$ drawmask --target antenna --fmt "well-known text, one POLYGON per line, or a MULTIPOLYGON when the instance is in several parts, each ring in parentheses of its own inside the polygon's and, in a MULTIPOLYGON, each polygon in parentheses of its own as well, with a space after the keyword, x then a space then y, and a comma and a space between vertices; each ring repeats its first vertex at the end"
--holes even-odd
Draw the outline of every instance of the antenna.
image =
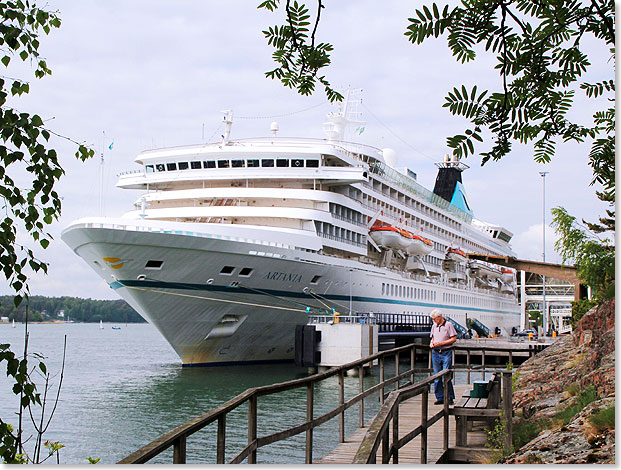
POLYGON ((99 206, 100 216, 103 216, 103 197, 104 175, 104 162, 105 140, 105 131, 102 131, 102 146, 100 162, 100 177, 99 206))

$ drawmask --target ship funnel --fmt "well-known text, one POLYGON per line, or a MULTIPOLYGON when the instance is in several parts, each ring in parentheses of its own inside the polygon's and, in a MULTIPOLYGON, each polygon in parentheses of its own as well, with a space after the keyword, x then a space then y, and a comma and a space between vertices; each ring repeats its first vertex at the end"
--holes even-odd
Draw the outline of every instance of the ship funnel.
POLYGON ((434 188, 433 193, 462 210, 469 214, 474 215, 470 207, 462 181, 461 175, 463 171, 470 167, 459 161, 455 155, 449 156, 445 155, 443 161, 436 164, 438 171, 434 188))

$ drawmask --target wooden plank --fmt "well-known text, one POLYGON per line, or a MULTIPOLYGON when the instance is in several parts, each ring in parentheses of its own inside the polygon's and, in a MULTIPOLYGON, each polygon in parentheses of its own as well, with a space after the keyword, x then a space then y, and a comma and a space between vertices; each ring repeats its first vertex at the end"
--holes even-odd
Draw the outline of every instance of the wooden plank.
MULTIPOLYGON (((401 403, 399 408, 398 441, 402 441, 411 436, 416 428, 419 428, 418 434, 399 450, 398 459, 399 464, 420 464, 422 457, 421 451, 424 443, 422 437, 423 432, 420 428, 422 422, 424 409, 428 410, 426 415, 435 418, 427 419, 428 423, 434 422, 427 431, 425 448, 426 452, 426 462, 435 463, 444 453, 444 434, 443 405, 434 405, 435 397, 432 393, 427 395, 427 406, 423 407, 422 394, 406 400, 401 403)), ((333 464, 351 464, 355 455, 359 448, 368 428, 360 428, 346 438, 344 442, 331 452, 320 458, 316 459, 313 463, 333 464)), ((468 444, 472 446, 484 446, 487 437, 484 430, 468 432, 468 444)), ((384 462, 384 456, 390 451, 387 442, 395 442, 394 438, 390 437, 377 446, 377 463, 384 462)), ((451 418, 449 422, 449 448, 456 447, 456 430, 455 419, 451 418)), ((465 385, 455 385, 455 393, 460 394, 469 387, 465 385)), ((392 422, 387 431, 392 437, 393 431, 392 422)), ((371 422, 367 422, 365 426, 370 426, 371 422)))

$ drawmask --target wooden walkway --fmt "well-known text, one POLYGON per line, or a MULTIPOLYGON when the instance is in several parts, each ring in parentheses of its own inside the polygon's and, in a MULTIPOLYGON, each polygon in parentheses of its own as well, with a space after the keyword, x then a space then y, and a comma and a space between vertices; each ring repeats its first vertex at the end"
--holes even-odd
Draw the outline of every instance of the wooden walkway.
MULTIPOLYGON (((368 428, 364 427, 358 429, 345 439, 345 443, 340 443, 336 449, 321 458, 313 462, 317 464, 343 464, 352 463, 355 455, 368 428)), ((418 395, 402 403, 399 409, 399 434, 400 438, 421 424, 421 403, 422 395, 418 395)), ((427 461, 434 464, 444 454, 443 443, 443 420, 441 419, 428 429, 428 438, 427 461)), ((399 451, 399 464, 420 464, 421 439, 419 435, 399 451)), ((485 445, 487 435, 481 426, 475 426, 475 430, 468 433, 468 446, 481 447, 485 445)), ((433 404, 436 399, 434 393, 429 393, 429 409, 428 413, 430 417, 441 411, 443 406, 433 404)), ((451 416, 449 420, 450 431, 449 436, 449 447, 455 447, 455 417, 451 416)), ((455 385, 455 392, 457 401, 467 389, 471 389, 473 385, 455 385)), ((381 463, 381 445, 377 455, 377 461, 381 463)))

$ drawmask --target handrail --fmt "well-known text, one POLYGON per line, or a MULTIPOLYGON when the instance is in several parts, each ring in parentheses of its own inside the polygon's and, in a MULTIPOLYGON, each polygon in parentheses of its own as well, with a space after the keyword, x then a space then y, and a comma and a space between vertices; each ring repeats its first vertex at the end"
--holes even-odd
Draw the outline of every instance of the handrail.
MULTIPOLYGON (((448 450, 448 418, 451 413, 448 407, 447 384, 455 371, 447 369, 409 386, 391 392, 369 427, 361 443, 352 463, 357 464, 369 464, 376 463, 376 456, 380 443, 384 442, 383 447, 382 463, 388 463, 392 457, 394 463, 398 463, 398 451, 417 436, 423 433, 440 419, 444 417, 444 450, 448 450), (423 393, 422 405, 423 409, 421 424, 400 439, 396 431, 398 427, 398 407, 401 402, 423 393), (431 383, 440 378, 444 381, 444 408, 428 420, 427 416, 428 394, 431 383), (388 431, 391 419, 393 423, 392 444, 387 443, 388 431)), ((512 409, 512 396, 511 383, 512 370, 504 369, 492 369, 487 372, 499 372, 503 374, 503 412, 508 416, 512 409)), ((427 442, 426 435, 421 439, 421 464, 427 463, 427 442)), ((512 429, 509 423, 505 439, 510 446, 512 429)))
MULTIPOLYGON (((119 461, 118 463, 145 463, 168 448, 173 447, 173 463, 186 463, 185 451, 187 438, 213 422, 218 422, 217 441, 217 464, 225 463, 226 415, 243 404, 248 403, 248 443, 229 463, 238 463, 247 458, 249 463, 256 463, 257 448, 306 432, 307 438, 306 463, 312 463, 312 430, 339 415, 339 440, 344 443, 344 412, 359 402, 360 406, 360 425, 363 426, 364 408, 364 399, 379 391, 382 409, 394 400, 398 403, 414 395, 423 394, 426 403, 429 386, 434 380, 441 377, 448 382, 449 373, 453 374, 454 370, 441 372, 416 383, 412 383, 415 372, 431 373, 431 350, 428 345, 410 344, 386 351, 382 351, 314 375, 280 383, 251 388, 213 409, 173 429, 119 461), (307 386, 307 414, 305 422, 285 430, 263 436, 257 436, 257 402, 259 397, 283 392, 307 386), (321 416, 313 417, 313 384, 335 376, 339 376, 339 405, 321 416), (364 366, 372 366, 378 359, 380 366, 380 379, 379 383, 365 390, 360 379, 360 392, 345 402, 343 391, 345 374, 350 370, 357 369, 360 375, 364 366), (407 371, 399 372, 399 353, 409 350, 411 367, 407 371), (385 358, 395 356, 395 376, 384 378, 384 368, 385 358), (429 368, 415 368, 415 357, 417 352, 427 352, 429 359, 429 368), (396 390, 389 393, 387 399, 384 393, 385 388, 395 383, 396 390), (409 379, 407 384, 401 386, 399 382, 404 379, 409 379), (395 393, 397 398, 391 398, 395 393)), ((423 423, 403 438, 396 441, 392 450, 386 449, 389 454, 394 456, 398 454, 398 449, 421 433, 426 435, 426 429, 444 416, 448 426, 448 399, 445 410, 428 419, 426 415, 423 423)), ((481 366, 475 368, 484 375, 489 370, 484 363, 484 347, 456 347, 466 349, 469 357, 472 350, 483 350, 483 360, 481 366)), ((392 417, 391 413, 380 412, 373 421, 377 421, 379 416, 392 417)), ((382 436, 386 429, 382 424, 376 434, 382 436)), ((467 370, 469 384, 471 368, 468 359, 467 370)), ((510 351, 509 347, 494 349, 510 351)))

